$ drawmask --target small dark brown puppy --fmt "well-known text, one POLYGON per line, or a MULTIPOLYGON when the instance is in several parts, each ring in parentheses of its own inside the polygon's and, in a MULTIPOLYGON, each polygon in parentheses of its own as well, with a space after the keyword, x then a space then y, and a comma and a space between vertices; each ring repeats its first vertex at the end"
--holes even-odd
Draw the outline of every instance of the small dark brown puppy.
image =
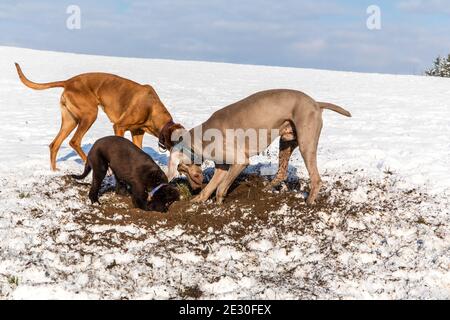
POLYGON ((179 200, 180 196, 177 188, 169 184, 166 176, 159 166, 155 163, 151 157, 128 140, 124 138, 116 136, 109 136, 96 141, 89 153, 83 174, 79 175, 72 175, 72 177, 78 180, 84 179, 93 169, 93 177, 89 197, 92 203, 98 202, 98 196, 102 181, 106 175, 109 166, 114 173, 116 180, 116 192, 120 194, 127 190, 127 185, 131 187, 132 200, 135 207, 145 210, 152 211, 165 212, 173 202, 179 200), (150 202, 148 202, 149 192, 151 196, 150 202))

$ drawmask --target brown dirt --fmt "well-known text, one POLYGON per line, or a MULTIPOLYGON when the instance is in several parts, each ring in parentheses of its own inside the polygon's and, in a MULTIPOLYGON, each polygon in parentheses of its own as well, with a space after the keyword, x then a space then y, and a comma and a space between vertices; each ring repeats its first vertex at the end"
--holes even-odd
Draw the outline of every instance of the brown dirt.
MULTIPOLYGON (((98 224, 117 224, 124 225, 135 224, 141 227, 154 227, 162 224, 169 228, 179 225, 192 231, 207 232, 212 229, 219 230, 234 221, 239 221, 244 229, 258 222, 267 222, 269 212, 277 210, 281 205, 286 204, 293 209, 306 209, 304 198, 298 198, 299 193, 294 188, 297 183, 291 183, 288 187, 288 191, 280 193, 276 192, 267 192, 263 190, 267 181, 257 175, 247 175, 241 177, 232 187, 223 205, 217 205, 213 198, 204 204, 195 204, 187 200, 177 202, 172 205, 167 213, 149 212, 134 208, 129 196, 116 195, 110 183, 106 182, 102 189, 103 193, 100 197, 101 205, 92 205, 101 212, 104 217, 94 216, 85 216, 81 217, 88 222, 98 224), (120 215, 124 218, 113 222, 112 217, 120 215), (251 214, 242 219, 246 210, 251 210, 251 214)), ((89 183, 79 183, 65 176, 63 180, 67 187, 76 188, 82 197, 89 201, 87 195, 89 188, 89 183)), ((319 210, 324 203, 320 202, 313 210, 319 210)), ((183 181, 177 183, 187 183, 183 181)))
MULTIPOLYGON (((106 179, 103 188, 103 193, 100 197, 101 205, 94 205, 102 214, 81 214, 76 218, 81 225, 101 224, 114 225, 135 225, 150 230, 162 228, 172 228, 178 225, 189 234, 198 235, 209 235, 216 231, 226 230, 227 235, 237 241, 246 235, 251 228, 259 228, 276 227, 278 232, 288 232, 294 230, 298 232, 304 231, 316 221, 318 212, 332 213, 338 211, 343 215, 354 216, 362 212, 372 212, 380 209, 385 212, 389 212, 400 204, 390 200, 382 201, 377 205, 377 209, 368 204, 355 205, 348 201, 348 194, 352 192, 352 187, 338 180, 322 190, 317 205, 313 207, 306 206, 304 198, 302 194, 307 191, 308 181, 302 180, 293 180, 283 187, 283 191, 267 192, 263 190, 268 181, 258 175, 243 175, 235 182, 223 205, 217 205, 213 199, 204 204, 195 204, 189 201, 180 201, 173 204, 168 213, 148 212, 133 208, 130 197, 117 195, 113 192, 113 182, 106 179), (283 216, 272 213, 285 204, 288 206, 290 213, 295 212, 297 218, 294 224, 286 223, 283 216), (343 195, 331 200, 330 196, 332 189, 343 195), (121 219, 113 219, 119 215, 121 219)), ((64 188, 76 188, 82 199, 89 201, 87 195, 89 188, 88 182, 81 184, 67 177, 63 179, 64 188)), ((368 185, 378 192, 388 192, 388 183, 370 181, 368 185)), ((407 201, 420 201, 421 195, 414 190, 405 191, 404 196, 407 201)))
POLYGON ((181 298, 186 299, 199 299, 203 294, 203 293, 198 286, 194 286, 192 287, 187 287, 181 290, 180 290, 179 294, 181 298))
MULTIPOLYGON (((243 238, 254 231, 275 228, 276 232, 275 237, 291 232, 306 234, 314 229, 314 225, 320 221, 319 213, 324 213, 330 216, 337 211, 341 217, 355 217, 362 214, 370 215, 377 211, 387 215, 408 203, 420 203, 423 199, 423 195, 415 190, 407 190, 391 198, 388 196, 378 202, 378 196, 367 203, 354 204, 348 199, 357 186, 354 182, 348 179, 350 173, 345 173, 345 177, 332 177, 327 180, 327 174, 323 175, 324 181, 329 180, 322 189, 316 206, 308 208, 302 195, 307 190, 308 180, 292 180, 284 186, 282 191, 268 192, 263 190, 268 181, 257 175, 243 175, 234 184, 223 205, 217 205, 213 199, 201 204, 195 204, 189 201, 180 201, 173 204, 168 213, 149 212, 133 208, 130 197, 116 195, 114 191, 114 182, 111 177, 105 180, 100 199, 101 205, 93 205, 98 210, 82 209, 73 211, 75 221, 85 229, 92 225, 128 226, 133 225, 143 228, 150 234, 179 226, 187 234, 192 235, 199 239, 206 247, 199 254, 208 256, 208 243, 212 240, 232 238, 239 247, 243 238), (276 211, 287 204, 287 212, 278 214, 276 211)), ((125 233, 117 233, 112 229, 103 233, 100 239, 94 238, 92 232, 86 232, 83 238, 72 239, 73 243, 97 244, 113 248, 122 242, 130 240, 144 240, 145 236, 136 237, 125 233)), ((61 182, 61 190, 74 187, 78 192, 81 199, 89 203, 87 195, 90 185, 86 183, 80 183, 65 176, 61 182)), ((367 185, 376 195, 389 194, 392 186, 391 181, 387 178, 383 181, 366 181, 367 185)), ((341 223, 346 224, 347 219, 343 218, 341 223)), ((364 237, 364 232, 359 236, 364 237)))

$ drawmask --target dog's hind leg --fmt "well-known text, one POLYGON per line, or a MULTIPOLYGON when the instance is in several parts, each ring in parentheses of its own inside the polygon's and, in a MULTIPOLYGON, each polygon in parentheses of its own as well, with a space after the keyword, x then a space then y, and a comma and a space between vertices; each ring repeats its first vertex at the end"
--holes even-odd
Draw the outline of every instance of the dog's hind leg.
POLYGON ((69 143, 70 145, 77 153, 82 159, 85 163, 87 158, 81 147, 81 141, 86 133, 90 128, 97 118, 98 112, 98 101, 91 97, 82 95, 76 91, 69 91, 65 90, 64 97, 66 101, 66 106, 70 113, 74 115, 78 120, 78 125, 77 129, 74 134, 69 143))
POLYGON ((322 122, 321 111, 314 110, 306 116, 301 118, 301 120, 296 123, 297 136, 299 147, 311 180, 310 193, 306 202, 309 205, 314 205, 322 184, 319 172, 317 166, 317 152, 318 144, 322 127, 322 122))
POLYGON ((53 171, 57 170, 56 165, 56 160, 57 154, 62 143, 75 128, 77 125, 77 121, 73 115, 69 111, 66 107, 62 98, 61 105, 61 112, 62 118, 61 127, 59 132, 53 141, 49 146, 50 150, 50 158, 51 168, 53 171))
POLYGON ((275 177, 271 182, 266 188, 267 191, 279 185, 287 179, 288 167, 290 158, 293 152, 298 145, 298 143, 296 140, 288 141, 284 141, 282 136, 279 143, 279 166, 278 171, 275 177))
POLYGON ((89 163, 93 169, 92 179, 92 183, 89 194, 89 198, 93 204, 97 202, 98 204, 99 202, 99 193, 101 186, 102 183, 106 175, 107 170, 108 166, 99 159, 92 159, 89 163))
POLYGON ((82 139, 87 132, 95 121, 97 117, 97 112, 94 113, 96 114, 89 114, 85 117, 81 118, 77 129, 74 135, 70 141, 70 145, 78 154, 82 159, 85 163, 87 158, 85 153, 84 152, 81 147, 81 143, 82 139))
POLYGON ((113 125, 114 135, 117 136, 124 137, 125 133, 125 130, 121 127, 120 127, 116 124, 113 125))

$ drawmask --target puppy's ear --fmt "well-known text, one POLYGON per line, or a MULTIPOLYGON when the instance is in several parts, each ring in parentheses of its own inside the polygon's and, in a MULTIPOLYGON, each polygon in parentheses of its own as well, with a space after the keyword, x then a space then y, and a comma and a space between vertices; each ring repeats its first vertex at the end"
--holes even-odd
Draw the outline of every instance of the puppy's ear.
POLYGON ((167 190, 165 194, 166 200, 169 205, 176 201, 179 201, 180 199, 180 194, 179 190, 175 187, 171 185, 170 185, 166 187, 166 191, 167 190))
POLYGON ((148 211, 152 211, 164 213, 165 212, 167 212, 168 208, 168 206, 165 206, 161 201, 157 201, 153 200, 148 204, 148 211))

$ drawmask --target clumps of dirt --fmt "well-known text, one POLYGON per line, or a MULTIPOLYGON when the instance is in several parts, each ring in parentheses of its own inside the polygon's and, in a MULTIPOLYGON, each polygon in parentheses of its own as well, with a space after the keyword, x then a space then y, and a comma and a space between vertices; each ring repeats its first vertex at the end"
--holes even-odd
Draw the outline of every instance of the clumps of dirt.
POLYGON ((183 299, 200 299, 198 298, 202 297, 203 293, 200 289, 198 285, 197 285, 190 287, 186 287, 182 289, 179 290, 179 296, 183 299))
MULTIPOLYGON (((276 227, 278 231, 283 233, 291 231, 300 232, 305 231, 317 221, 317 214, 322 213, 330 215, 336 212, 348 217, 379 211, 388 212, 398 207, 400 202, 421 202, 422 195, 415 190, 405 190, 401 198, 391 199, 388 195, 393 182, 389 180, 375 182, 369 180, 366 184, 368 197, 373 197, 366 201, 355 203, 350 200, 350 196, 359 186, 353 182, 346 180, 350 175, 346 173, 347 178, 339 177, 331 177, 322 189, 316 206, 308 207, 305 203, 305 199, 308 189, 308 181, 296 179, 290 180, 278 190, 268 192, 264 190, 268 182, 265 178, 255 175, 243 175, 235 182, 223 204, 218 206, 213 199, 201 204, 197 204, 184 200, 174 203, 167 213, 149 212, 134 208, 129 196, 115 195, 114 190, 114 179, 110 177, 106 179, 102 188, 103 193, 100 198, 101 205, 93 205, 94 212, 77 215, 76 221, 83 225, 135 225, 150 231, 163 228, 172 229, 178 225, 189 234, 200 236, 215 234, 225 234, 233 239, 238 241, 247 235, 249 230, 276 227)), ((89 188, 89 184, 76 182, 69 178, 63 178, 63 188, 74 188, 79 192, 80 198, 89 203, 87 195, 89 188)), ((186 181, 176 181, 180 185, 186 181)), ((324 181, 328 180, 324 174, 324 181)))
MULTIPOLYGON (((263 190, 268 182, 257 175, 244 175, 234 183, 229 194, 222 205, 217 205, 212 197, 207 203, 197 204, 193 203, 188 200, 182 200, 174 203, 166 213, 150 212, 134 208, 130 197, 114 194, 114 182, 112 177, 105 179, 101 192, 100 200, 101 204, 91 206, 99 211, 102 215, 83 215, 79 218, 85 222, 99 224, 112 224, 127 225, 134 224, 144 228, 164 225, 164 227, 172 228, 178 225, 193 232, 209 232, 213 230, 220 230, 230 223, 237 221, 245 228, 258 222, 266 223, 268 219, 268 214, 278 209, 281 205, 286 204, 294 209, 305 206, 305 201, 293 188, 288 192, 267 192, 263 190), (245 214, 249 210, 253 214, 245 214), (114 218, 121 215, 121 219, 114 218)), ((65 176, 63 180, 66 188, 75 188, 79 193, 81 199, 88 201, 89 183, 79 183, 65 176)), ((179 181, 175 183, 186 189, 186 181, 179 181)))

